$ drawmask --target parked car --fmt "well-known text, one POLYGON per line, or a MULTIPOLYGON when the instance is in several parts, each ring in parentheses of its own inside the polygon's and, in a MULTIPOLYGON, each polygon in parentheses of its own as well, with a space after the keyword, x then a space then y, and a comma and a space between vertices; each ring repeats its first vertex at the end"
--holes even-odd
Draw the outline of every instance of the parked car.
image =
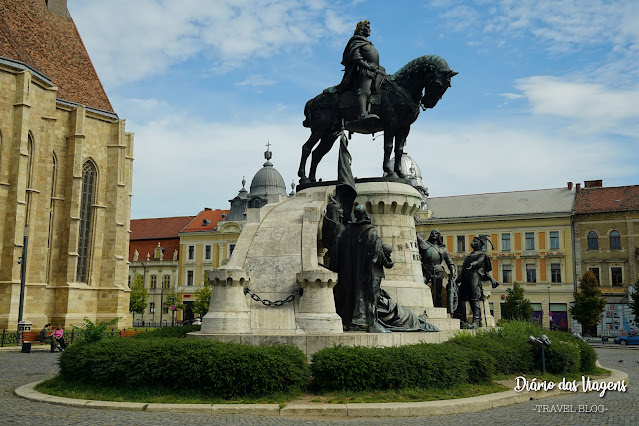
POLYGON ((199 317, 192 319, 183 321, 182 324, 183 326, 190 325, 200 325, 202 324, 202 320, 201 317, 199 317))
POLYGON ((634 344, 638 344, 639 346, 639 333, 634 333, 629 335, 621 336, 615 338, 614 343, 620 344, 623 345, 634 344))

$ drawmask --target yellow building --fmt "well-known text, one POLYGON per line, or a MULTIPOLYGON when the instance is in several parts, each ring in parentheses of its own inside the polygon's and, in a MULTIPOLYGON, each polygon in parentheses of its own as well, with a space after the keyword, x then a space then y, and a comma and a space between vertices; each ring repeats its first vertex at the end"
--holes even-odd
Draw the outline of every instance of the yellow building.
POLYGON ((0 0, 0 328, 15 328, 18 322, 22 258, 27 257, 25 280, 24 319, 37 328, 50 321, 64 326, 81 323, 85 317, 98 321, 121 317, 126 321, 128 316, 127 259, 133 144, 133 136, 125 131, 125 122, 114 112, 63 0, 45 2, 40 0, 0 0), (24 252, 23 240, 28 228, 28 250, 24 252))
MULTIPOLYGON (((604 187, 601 180, 584 181, 584 188, 578 184, 574 207, 574 223, 576 263, 576 273, 578 277, 590 269, 594 273, 607 300, 607 305, 601 323, 596 331, 599 336, 617 336, 637 326, 636 321, 627 306, 629 288, 636 285, 639 278, 639 185, 614 187, 604 187)), ((596 330, 588 330, 589 334, 594 334, 596 330)))
POLYGON ((444 237, 444 241, 453 261, 459 270, 467 254, 471 251, 470 243, 475 235, 488 234, 495 248, 488 245, 485 249, 491 258, 493 267, 492 276, 502 284, 493 290, 488 283, 484 292, 491 292, 489 303, 496 321, 501 318, 501 307, 508 289, 516 282, 521 283, 525 291, 525 296, 533 303, 534 319, 546 328, 550 326, 549 312, 553 312, 553 327, 567 330, 570 326, 569 304, 573 299, 575 284, 573 261, 573 244, 571 230, 571 215, 575 192, 571 185, 567 188, 427 198, 427 209, 417 216, 417 233, 426 238, 432 229, 438 229, 444 237))

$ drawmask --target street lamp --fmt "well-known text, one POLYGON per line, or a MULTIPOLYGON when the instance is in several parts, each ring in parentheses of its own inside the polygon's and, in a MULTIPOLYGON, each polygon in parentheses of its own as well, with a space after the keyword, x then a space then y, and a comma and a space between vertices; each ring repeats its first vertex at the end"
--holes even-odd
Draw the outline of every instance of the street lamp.
POLYGON ((551 286, 549 283, 548 288, 548 296, 549 310, 548 308, 549 316, 549 329, 552 330, 553 317, 552 316, 551 304, 550 293, 551 286))
POLYGON ((28 243, 29 226, 25 223, 24 231, 23 248, 22 257, 18 259, 21 266, 21 273, 20 280, 21 284, 20 291, 19 307, 18 318, 18 333, 25 331, 30 331, 31 323, 23 321, 24 301, 26 282, 28 243))

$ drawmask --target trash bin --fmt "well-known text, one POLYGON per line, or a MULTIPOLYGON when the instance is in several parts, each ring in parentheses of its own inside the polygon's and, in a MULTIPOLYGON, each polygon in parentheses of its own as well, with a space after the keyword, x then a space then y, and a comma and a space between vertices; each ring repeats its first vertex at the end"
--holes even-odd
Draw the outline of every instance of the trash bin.
POLYGON ((21 352, 24 353, 31 353, 31 342, 23 342, 22 344, 22 348, 21 352))

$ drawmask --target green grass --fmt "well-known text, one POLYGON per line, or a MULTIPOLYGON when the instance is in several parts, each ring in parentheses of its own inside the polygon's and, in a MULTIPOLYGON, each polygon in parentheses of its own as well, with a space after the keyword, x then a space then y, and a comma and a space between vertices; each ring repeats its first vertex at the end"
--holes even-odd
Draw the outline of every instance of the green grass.
POLYGON ((288 402, 296 400, 339 404, 352 403, 412 402, 464 398, 509 390, 509 388, 497 383, 488 383, 456 386, 445 389, 412 389, 377 391, 367 391, 355 392, 343 391, 325 392, 320 394, 288 393, 280 393, 265 397, 226 399, 209 396, 203 393, 192 390, 186 391, 179 391, 157 388, 112 388, 65 381, 59 376, 36 385, 35 389, 40 392, 51 395, 79 399, 124 402, 159 403, 192 404, 256 404, 263 403, 284 405, 288 402))
POLYGON ((39 384, 34 388, 41 393, 69 398, 92 400, 124 402, 159 403, 184 404, 264 404, 281 404, 302 396, 302 392, 278 393, 265 397, 250 397, 231 399, 226 399, 210 396, 196 390, 173 390, 164 388, 126 387, 112 387, 92 385, 83 383, 66 381, 59 376, 39 384))
POLYGON ((491 382, 491 383, 456 385, 450 388, 442 389, 422 389, 418 388, 380 391, 337 391, 321 393, 309 399, 310 402, 316 402, 342 404, 349 403, 375 403, 398 402, 413 402, 430 401, 465 398, 510 390, 510 388, 497 383, 491 382))

